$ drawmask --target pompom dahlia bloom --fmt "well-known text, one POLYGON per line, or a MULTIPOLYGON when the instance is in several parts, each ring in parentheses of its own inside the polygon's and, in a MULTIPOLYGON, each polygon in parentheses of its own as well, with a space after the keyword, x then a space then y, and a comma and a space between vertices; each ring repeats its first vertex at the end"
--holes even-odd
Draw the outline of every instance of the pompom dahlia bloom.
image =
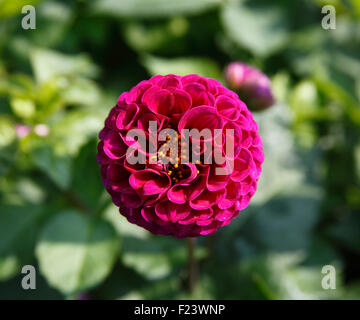
POLYGON ((120 96, 116 106, 111 110, 99 135, 98 154, 97 159, 101 167, 102 180, 114 203, 129 221, 145 228, 154 234, 171 235, 180 238, 211 234, 219 228, 228 224, 247 206, 256 189, 264 158, 261 139, 258 133, 258 127, 251 113, 235 93, 225 88, 217 81, 196 75, 179 76, 175 75, 162 76, 158 75, 140 83, 120 96), (183 140, 185 129, 196 129, 201 130, 207 128, 214 134, 209 138, 191 136, 187 142, 183 140), (134 128, 136 132, 142 132, 147 144, 143 147, 136 138, 129 138, 129 134, 134 128), (164 148, 170 145, 180 152, 174 160, 164 148), (160 137, 163 129, 173 129, 177 136, 160 137), (141 163, 134 163, 128 159, 129 153, 142 159, 141 163), (223 157, 223 162, 219 164, 214 159, 216 152, 223 157), (231 153, 226 152, 228 144, 233 146, 231 153), (185 151, 191 149, 192 155, 185 151), (157 126, 150 126, 150 121, 157 126))
POLYGON ((263 73, 254 67, 241 62, 233 62, 228 65, 225 72, 225 76, 228 86, 240 96, 251 110, 262 110, 267 108, 274 104, 274 98, 272 93, 270 79, 263 73))

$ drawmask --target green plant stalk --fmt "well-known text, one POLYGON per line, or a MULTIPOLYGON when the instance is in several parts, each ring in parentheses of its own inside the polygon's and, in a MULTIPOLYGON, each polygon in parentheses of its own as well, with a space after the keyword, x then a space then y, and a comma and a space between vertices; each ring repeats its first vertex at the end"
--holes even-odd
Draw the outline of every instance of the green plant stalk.
POLYGON ((188 289, 189 293, 193 292, 197 284, 198 278, 198 274, 199 270, 198 267, 198 263, 195 256, 196 242, 196 238, 188 238, 186 239, 188 251, 188 272, 187 276, 188 284, 188 289))

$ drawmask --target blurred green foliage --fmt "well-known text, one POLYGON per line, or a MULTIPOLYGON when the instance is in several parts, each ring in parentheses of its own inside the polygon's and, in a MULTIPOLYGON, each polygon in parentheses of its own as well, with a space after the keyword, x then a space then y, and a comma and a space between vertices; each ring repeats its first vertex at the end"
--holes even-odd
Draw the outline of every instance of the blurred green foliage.
POLYGON ((0 0, 0 298, 43 299, 76 298, 85 292, 91 299, 175 299, 179 298, 220 299, 360 299, 360 6, 357 0, 270 1, 170 0, 96 0, 38 1, 0 0), (200 264, 199 282, 194 292, 188 293, 185 286, 187 255, 185 241, 152 235, 140 228, 130 224, 120 215, 102 186, 96 158, 97 135, 107 114, 121 93, 151 75, 173 73, 183 74, 194 73, 223 80, 223 66, 236 59, 255 65, 270 76, 278 104, 256 116, 264 142, 265 162, 257 193, 249 207, 227 227, 222 229, 214 236, 199 239, 195 254, 200 264), (33 264, 38 269, 37 289, 25 291, 21 287, 21 266, 33 264), (321 7, 326 4, 334 5, 337 13, 336 30, 321 29, 321 7), (322 266, 335 265, 337 272, 337 290, 322 290, 322 266), (23 30, 21 9, 24 4, 36 5, 36 30, 23 30))

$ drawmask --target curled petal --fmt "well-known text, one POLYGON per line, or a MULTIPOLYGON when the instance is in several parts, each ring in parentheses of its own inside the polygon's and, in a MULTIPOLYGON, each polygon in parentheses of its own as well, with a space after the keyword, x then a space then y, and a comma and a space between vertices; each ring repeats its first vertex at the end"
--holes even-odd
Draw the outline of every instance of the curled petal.
POLYGON ((211 93, 207 91, 205 86, 203 84, 197 83, 190 83, 185 85, 184 84, 184 89, 189 93, 192 99, 192 106, 194 107, 198 106, 203 105, 213 106, 215 101, 214 97, 211 93))
POLYGON ((141 81, 140 83, 130 90, 127 96, 126 97, 126 101, 128 104, 135 103, 139 104, 142 100, 142 97, 147 90, 152 86, 151 82, 147 81, 141 81))
POLYGON ((161 129, 161 123, 158 117, 154 114, 150 112, 146 112, 140 116, 137 122, 137 127, 147 133, 151 133, 150 121, 156 123, 157 130, 159 130, 160 127, 161 129))
POLYGON ((163 116, 167 117, 167 116, 171 115, 173 107, 174 107, 175 99, 174 95, 169 91, 165 89, 161 89, 158 87, 154 86, 147 90, 142 99, 142 102, 153 112, 158 115, 163 117, 163 116))
MULTIPOLYGON (((118 129, 116 127, 116 120, 118 115, 120 111, 120 108, 116 106, 110 111, 110 112, 108 116, 105 121, 105 128, 114 130, 118 129)), ((99 133, 101 134, 101 133, 103 130, 99 133)), ((101 137, 100 138, 101 140, 101 137)))
POLYGON ((158 86, 163 89, 181 88, 182 86, 181 82, 178 76, 171 74, 166 76, 165 76, 157 81, 156 84, 158 86))
POLYGON ((210 191, 217 191, 225 188, 227 184, 229 179, 229 175, 223 174, 219 174, 217 173, 217 169, 223 168, 226 173, 227 169, 223 166, 217 165, 212 165, 210 168, 209 173, 207 179, 207 189, 210 191))
POLYGON ((116 132, 111 130, 107 130, 103 135, 103 150, 106 155, 107 156, 111 159, 116 160, 122 158, 126 155, 127 147, 128 147, 125 143, 120 134, 116 132))
POLYGON ((132 188, 141 196, 160 195, 168 190, 171 184, 170 178, 165 173, 161 173, 155 170, 151 169, 147 169, 132 173, 129 179, 129 182, 132 188))
POLYGON ((195 198, 199 195, 205 190, 206 186, 206 177, 205 175, 201 175, 195 180, 194 180, 192 184, 188 185, 186 184, 184 185, 180 183, 175 185, 170 188, 167 194, 169 200, 174 203, 181 204, 185 203, 188 201, 190 201, 195 198))
POLYGON ((194 199, 190 201, 190 205, 192 209, 198 210, 202 210, 207 209, 211 207, 221 200, 225 192, 225 190, 218 191, 214 192, 212 192, 208 190, 204 190, 201 194, 194 199))
POLYGON ((229 183, 226 188, 226 192, 224 196, 218 204, 219 209, 227 209, 231 207, 237 200, 240 196, 240 185, 237 183, 231 182, 233 183, 229 183))
POLYGON ((109 186, 115 191, 127 191, 131 190, 129 183, 129 180, 130 174, 122 165, 115 163, 111 163, 107 166, 106 171, 106 178, 109 183, 109 186))
POLYGON ((254 169, 252 156, 250 152, 246 149, 242 149, 241 153, 240 151, 240 156, 234 160, 234 169, 231 178, 233 181, 240 182, 244 180, 254 169))
POLYGON ((158 217, 163 220, 165 221, 169 221, 174 223, 180 220, 184 220, 185 219, 189 216, 191 209, 187 204, 181 205, 175 204, 169 201, 159 202, 155 207, 155 211, 158 217))
MULTIPOLYGON (((223 120, 217 115, 216 109, 206 106, 198 106, 187 111, 182 117, 179 122, 178 129, 180 133, 184 129, 197 129, 200 133, 204 129, 209 131, 211 135, 211 140, 215 134, 215 128, 220 130, 223 128, 224 124, 223 120)), ((209 138, 205 138, 204 141, 209 140, 209 138)))
POLYGON ((230 97, 223 95, 219 96, 218 96, 216 100, 215 105, 216 108, 219 113, 220 114, 228 120, 234 121, 238 120, 238 119, 240 115, 240 111, 237 105, 236 100, 230 98, 230 97))
POLYGON ((235 209, 231 207, 226 209, 221 210, 217 209, 214 214, 217 221, 222 221, 231 220, 234 214, 235 209))
POLYGON ((140 197, 134 192, 128 192, 130 193, 123 192, 121 196, 121 199, 122 203, 126 203, 127 207, 132 208, 138 208, 142 205, 142 201, 140 197))
POLYGON ((207 208, 209 209, 200 210, 196 210, 192 209, 191 214, 196 217, 197 220, 210 220, 213 215, 213 209, 211 208, 207 208))
POLYGON ((171 111, 173 115, 177 115, 177 114, 181 115, 187 111, 191 106, 192 102, 191 97, 186 91, 177 89, 173 91, 174 98, 175 100, 173 109, 171 111))
POLYGON ((218 222, 214 222, 206 226, 201 227, 199 232, 201 236, 202 235, 209 235, 215 233, 219 227, 219 226, 218 222))
POLYGON ((130 104, 126 105, 120 110, 118 115, 116 119, 116 126, 119 130, 130 129, 131 127, 134 123, 137 116, 139 112, 139 106, 136 104, 130 104))

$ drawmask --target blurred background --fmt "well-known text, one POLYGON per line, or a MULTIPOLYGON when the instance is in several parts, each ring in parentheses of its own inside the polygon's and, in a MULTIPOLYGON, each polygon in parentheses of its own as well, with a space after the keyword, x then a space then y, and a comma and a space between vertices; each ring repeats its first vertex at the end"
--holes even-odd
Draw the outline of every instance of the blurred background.
POLYGON ((62 1, 0 0, 0 299, 360 299, 360 2, 356 0, 305 0, 247 1, 203 0, 70 0, 62 1), (265 111, 255 113, 264 143, 265 161, 257 192, 250 204, 230 225, 219 230, 215 236, 198 238, 195 254, 199 267, 198 284, 191 293, 186 286, 187 250, 185 241, 150 234, 137 226, 131 225, 120 215, 102 186, 96 156, 97 135, 107 114, 121 93, 154 74, 182 74, 195 73, 224 81, 224 67, 232 61, 241 61, 254 65, 270 77, 277 103, 265 111), (21 268, 29 263, 37 269, 36 290, 23 290, 21 268), (36 7, 36 30, 23 30, 21 8, 28 3, 36 7), (336 9, 336 30, 323 30, 321 7, 331 3, 336 9), (333 265, 336 269, 336 290, 324 290, 321 285, 323 265, 333 265))

